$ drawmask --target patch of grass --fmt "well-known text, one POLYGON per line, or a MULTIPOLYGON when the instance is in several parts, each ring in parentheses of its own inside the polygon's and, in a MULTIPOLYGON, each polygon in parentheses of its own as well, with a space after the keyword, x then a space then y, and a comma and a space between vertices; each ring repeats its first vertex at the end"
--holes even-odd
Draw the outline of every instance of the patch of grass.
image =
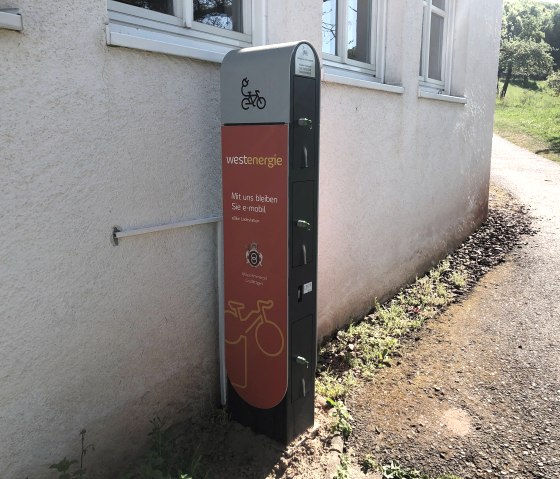
POLYGON ((536 87, 528 88, 521 85, 510 84, 506 97, 502 100, 497 98, 494 127, 494 131, 501 136, 516 144, 560 163, 560 97, 554 95, 545 82, 536 82, 536 87))
POLYGON ((468 277, 466 272, 464 268, 463 269, 462 267, 457 270, 452 272, 450 275, 450 281, 458 288, 464 288, 467 284, 468 277))
POLYGON ((361 321, 350 324, 347 328, 338 331, 332 339, 323 344, 320 350, 319 371, 316 384, 317 392, 326 398, 343 401, 357 378, 367 378, 372 376, 377 369, 389 366, 400 346, 400 339, 421 326, 425 321, 434 317, 454 299, 456 290, 467 285, 467 272, 462 270, 451 271, 449 259, 445 259, 428 273, 409 286, 403 289, 392 299, 382 305, 376 302, 373 312, 361 321))
POLYGON ((351 388, 356 384, 356 380, 353 374, 350 372, 341 376, 337 376, 331 373, 330 370, 326 370, 319 373, 316 383, 316 393, 326 398, 337 400, 343 398, 347 395, 351 388))

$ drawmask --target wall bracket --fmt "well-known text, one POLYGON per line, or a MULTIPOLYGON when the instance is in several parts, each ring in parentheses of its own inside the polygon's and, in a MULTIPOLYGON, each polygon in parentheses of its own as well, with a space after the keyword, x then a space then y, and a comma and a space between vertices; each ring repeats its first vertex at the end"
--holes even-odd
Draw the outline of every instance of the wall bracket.
POLYGON ((18 31, 23 31, 23 24, 21 12, 19 8, 5 8, 0 10, 0 29, 6 29, 18 31))

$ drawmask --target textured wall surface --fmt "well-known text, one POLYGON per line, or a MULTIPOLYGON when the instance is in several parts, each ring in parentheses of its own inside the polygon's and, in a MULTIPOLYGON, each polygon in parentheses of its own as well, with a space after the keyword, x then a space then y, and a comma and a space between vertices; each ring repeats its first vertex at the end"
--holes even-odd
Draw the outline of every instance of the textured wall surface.
MULTIPOLYGON (((48 463, 79 455, 78 434, 83 427, 96 446, 94 476, 104 477, 144 443, 150 419, 156 415, 174 420, 184 419, 218 403, 218 383, 215 227, 208 225, 125 239, 116 248, 109 243, 113 224, 128 229, 220 213, 219 64, 105 45, 106 0, 62 0, 55 2, 0 0, 0 8, 13 5, 23 10, 24 33, 0 30, 0 359, 0 477, 45 477, 48 463)), ((484 217, 487 199, 494 90, 501 1, 461 1, 453 93, 467 96, 467 105, 417 98, 421 8, 418 0, 390 1, 387 56, 389 80, 406 86, 402 95, 322 82, 322 96, 319 275, 319 336, 367 310, 375 297, 383 297, 425 269, 473 229, 484 217)), ((308 38, 320 51, 321 15, 316 1, 267 1, 268 43, 308 38)))
POLYGON ((482 0, 457 3, 451 94, 468 98, 466 105, 422 98, 418 98, 418 69, 421 40, 421 2, 409 0, 401 2, 389 2, 387 39, 387 82, 402 83, 406 91, 402 95, 369 90, 324 82, 322 92, 319 256, 319 337, 369 310, 376 298, 383 298, 424 271, 456 245, 484 219, 487 207, 494 99, 501 15, 501 1, 486 2, 482 0))
POLYGON ((113 224, 128 229, 220 213, 219 65, 106 46, 104 22, 107 13, 105 0, 44 2, 17 1, 23 12, 24 33, 0 31, 0 199, 1 209, 0 394, 0 478, 46 477, 48 463, 78 454, 79 430, 84 427, 97 447, 90 460, 106 464, 107 469, 96 468, 98 477, 111 477, 108 471, 136 446, 144 446, 151 417, 182 418, 218 403, 216 243, 215 226, 208 225, 126 239, 116 248, 109 243, 113 224))

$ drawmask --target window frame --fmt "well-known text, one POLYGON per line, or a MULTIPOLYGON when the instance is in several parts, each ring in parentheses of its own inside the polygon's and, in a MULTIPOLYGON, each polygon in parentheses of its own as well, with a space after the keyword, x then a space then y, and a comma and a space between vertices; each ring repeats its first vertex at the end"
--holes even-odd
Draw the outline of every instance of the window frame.
POLYGON ((444 0, 445 4, 445 11, 433 5, 433 0, 422 0, 422 33, 420 55, 420 62, 419 85, 422 90, 433 93, 450 95, 451 87, 451 77, 452 59, 455 4, 455 0, 444 0), (438 80, 429 77, 429 64, 430 46, 431 26, 432 12, 443 18, 443 35, 441 57, 442 58, 441 73, 442 79, 438 80))
POLYGON ((323 64, 327 73, 353 78, 357 80, 365 80, 383 82, 384 74, 387 0, 372 0, 370 16, 370 36, 369 40, 370 54, 370 62, 359 61, 348 58, 347 42, 348 35, 347 22, 348 0, 337 0, 337 6, 336 19, 337 25, 336 50, 343 53, 339 55, 322 52, 323 64))
POLYGON ((115 0, 107 0, 109 24, 107 30, 107 44, 112 45, 123 46, 219 62, 229 50, 263 44, 264 38, 264 25, 259 25, 258 13, 263 11, 263 0, 242 0, 243 16, 242 23, 244 32, 232 31, 194 21, 193 16, 193 0, 174 0, 177 12, 173 15, 122 3, 115 0), (256 36, 255 30, 259 30, 256 36))

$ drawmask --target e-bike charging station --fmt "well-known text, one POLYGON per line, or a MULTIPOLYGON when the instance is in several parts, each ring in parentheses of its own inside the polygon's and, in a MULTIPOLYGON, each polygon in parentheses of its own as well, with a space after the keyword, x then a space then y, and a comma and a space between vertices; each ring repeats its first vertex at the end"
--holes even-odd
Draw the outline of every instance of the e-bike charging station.
POLYGON ((227 404, 233 419, 283 443, 288 443, 314 423, 314 381, 316 362, 317 234, 320 66, 316 52, 308 42, 297 42, 231 51, 224 59, 221 70, 224 278, 224 305, 225 367, 227 375, 227 404))

